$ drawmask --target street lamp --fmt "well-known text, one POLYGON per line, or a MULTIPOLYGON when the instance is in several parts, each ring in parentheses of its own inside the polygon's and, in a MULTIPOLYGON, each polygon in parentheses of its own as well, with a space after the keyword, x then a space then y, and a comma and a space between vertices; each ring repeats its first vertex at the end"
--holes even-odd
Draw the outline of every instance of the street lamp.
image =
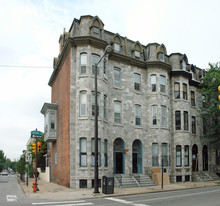
POLYGON ((105 49, 104 53, 99 60, 95 65, 95 162, 94 179, 94 193, 99 193, 99 188, 98 190, 99 185, 98 184, 98 115, 97 98, 97 69, 98 65, 104 57, 112 52, 112 47, 109 45, 107 45, 105 49))

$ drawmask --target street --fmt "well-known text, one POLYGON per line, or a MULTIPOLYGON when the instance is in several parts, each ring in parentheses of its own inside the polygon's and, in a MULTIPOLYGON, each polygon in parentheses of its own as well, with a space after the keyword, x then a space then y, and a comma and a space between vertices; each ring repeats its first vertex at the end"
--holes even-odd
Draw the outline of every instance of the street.
POLYGON ((31 205, 30 202, 31 202, 25 195, 17 181, 17 177, 16 179, 15 175, 9 175, 7 176, 0 176, 0 206, 9 206, 13 205, 20 206, 27 205, 31 205))
POLYGON ((48 206, 46 205, 59 206, 70 206, 97 205, 104 206, 102 205, 109 206, 121 206, 125 205, 136 206, 184 206, 188 205, 197 206, 220 206, 220 187, 216 186, 214 187, 210 187, 191 189, 174 191, 164 192, 160 192, 143 194, 135 195, 123 196, 119 196, 100 198, 95 198, 82 200, 64 201, 50 201, 44 202, 46 201, 33 202, 32 205, 41 205, 48 206))
POLYGON ((184 206, 188 205, 197 206, 220 206, 220 188, 219 186, 190 189, 161 192, 122 196, 102 197, 101 198, 98 194, 96 198, 73 200, 64 200, 60 201, 51 199, 52 200, 29 199, 31 198, 26 197, 20 186, 17 181, 16 177, 13 174, 8 176, 0 176, 0 206, 10 206, 14 205, 18 206, 35 205, 42 206, 40 205, 49 206, 80 206, 93 205, 118 206, 122 205, 139 206, 184 206))

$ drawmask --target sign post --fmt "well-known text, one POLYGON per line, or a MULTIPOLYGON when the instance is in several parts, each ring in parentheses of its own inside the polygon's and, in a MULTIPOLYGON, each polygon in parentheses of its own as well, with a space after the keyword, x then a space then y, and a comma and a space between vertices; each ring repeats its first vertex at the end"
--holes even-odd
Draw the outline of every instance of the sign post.
POLYGON ((37 132, 37 128, 35 131, 31 131, 31 138, 34 138, 35 140, 36 149, 35 150, 35 182, 33 182, 33 187, 34 191, 33 189, 34 192, 39 191, 39 188, 37 186, 37 153, 38 147, 37 149, 38 142, 38 138, 41 138, 42 136, 42 132, 38 131, 37 132))

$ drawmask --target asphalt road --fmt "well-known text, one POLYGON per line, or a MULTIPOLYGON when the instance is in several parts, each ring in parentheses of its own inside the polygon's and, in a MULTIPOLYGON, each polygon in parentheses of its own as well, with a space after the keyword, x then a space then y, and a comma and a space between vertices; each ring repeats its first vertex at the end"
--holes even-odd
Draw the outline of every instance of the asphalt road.
POLYGON ((98 197, 96 198, 80 200, 58 201, 52 201, 54 200, 46 201, 27 198, 19 185, 15 176, 0 176, 0 206, 29 206, 42 206, 40 205, 49 206, 85 206, 89 205, 100 206, 147 206, 203 206, 220 206, 220 186, 210 187, 191 189, 172 191, 151 193, 134 195, 124 196, 118 196, 102 198, 98 197))
POLYGON ((12 206, 10 205, 17 206, 22 206, 31 205, 31 201, 27 198, 26 197, 23 191, 17 181, 17 178, 13 175, 9 175, 7 176, 0 176, 0 206, 12 206))

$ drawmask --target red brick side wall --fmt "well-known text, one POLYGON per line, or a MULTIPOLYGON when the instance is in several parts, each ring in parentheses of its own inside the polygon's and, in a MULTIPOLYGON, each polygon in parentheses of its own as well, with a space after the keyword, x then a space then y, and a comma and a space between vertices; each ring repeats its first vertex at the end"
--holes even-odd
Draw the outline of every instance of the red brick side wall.
POLYGON ((51 181, 68 187, 70 186, 70 135, 69 131, 70 111, 70 77, 71 55, 71 50, 66 58, 64 63, 57 76, 52 86, 52 103, 58 102, 57 123, 57 141, 52 144, 52 155, 53 159, 51 159, 51 181), (57 165, 55 165, 55 152, 57 152, 57 165))

